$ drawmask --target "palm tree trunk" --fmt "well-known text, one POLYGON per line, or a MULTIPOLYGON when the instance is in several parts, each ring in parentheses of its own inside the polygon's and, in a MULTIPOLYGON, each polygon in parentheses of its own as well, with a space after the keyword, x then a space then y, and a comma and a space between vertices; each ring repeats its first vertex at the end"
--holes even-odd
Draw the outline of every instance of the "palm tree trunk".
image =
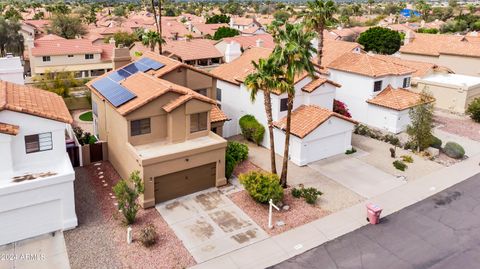
POLYGON ((273 123, 271 100, 270 91, 268 90, 264 90, 264 105, 267 117, 268 128, 269 130, 270 147, 271 169, 271 173, 276 174, 277 174, 276 167, 276 158, 274 142, 273 123))
POLYGON ((283 188, 287 188, 287 175, 288 171, 289 151, 290 134, 291 124, 291 115, 293 107, 294 95, 295 94, 290 92, 288 93, 287 114, 287 118, 285 134, 285 141, 283 159, 282 171, 280 179, 281 184, 283 188))
POLYGON ((162 24, 161 26, 162 20, 161 21, 162 15, 162 5, 161 1, 163 0, 158 0, 159 16, 158 32, 161 40, 159 43, 159 53, 161 56, 162 52, 162 24))
POLYGON ((321 26, 317 28, 318 39, 317 50, 317 63, 320 67, 321 66, 323 54, 324 33, 323 28, 325 27, 321 26))
POLYGON ((154 0, 151 0, 151 5, 153 12, 155 22, 157 30, 157 32, 161 31, 159 29, 159 25, 157 16, 155 6, 154 0))

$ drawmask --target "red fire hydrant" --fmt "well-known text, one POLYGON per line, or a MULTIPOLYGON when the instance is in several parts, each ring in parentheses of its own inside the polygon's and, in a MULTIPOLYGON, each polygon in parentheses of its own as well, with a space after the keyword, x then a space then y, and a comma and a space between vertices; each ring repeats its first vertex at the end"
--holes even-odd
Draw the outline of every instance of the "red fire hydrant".
POLYGON ((367 221, 368 221, 372 224, 378 224, 380 220, 380 215, 382 211, 382 208, 377 205, 372 203, 369 203, 366 205, 367 209, 367 221))

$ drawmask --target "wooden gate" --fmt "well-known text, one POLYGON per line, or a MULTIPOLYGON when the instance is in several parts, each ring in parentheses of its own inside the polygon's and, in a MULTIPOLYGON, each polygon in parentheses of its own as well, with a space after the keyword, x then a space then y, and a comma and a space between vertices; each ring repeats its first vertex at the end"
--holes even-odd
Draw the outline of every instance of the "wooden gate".
POLYGON ((90 161, 91 163, 101 161, 103 160, 103 143, 96 143, 94 144, 90 144, 90 161))

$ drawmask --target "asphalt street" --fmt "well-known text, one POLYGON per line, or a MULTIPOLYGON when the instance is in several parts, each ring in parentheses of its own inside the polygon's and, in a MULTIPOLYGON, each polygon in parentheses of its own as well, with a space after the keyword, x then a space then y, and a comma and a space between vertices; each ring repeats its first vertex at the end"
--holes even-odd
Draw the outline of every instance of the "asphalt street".
POLYGON ((446 269, 480 269, 480 174, 477 175, 433 196, 393 214, 381 219, 381 223, 377 225, 368 225, 283 262, 272 267, 278 269, 289 268, 315 268, 328 269, 332 268, 399 269, 417 268, 446 269))

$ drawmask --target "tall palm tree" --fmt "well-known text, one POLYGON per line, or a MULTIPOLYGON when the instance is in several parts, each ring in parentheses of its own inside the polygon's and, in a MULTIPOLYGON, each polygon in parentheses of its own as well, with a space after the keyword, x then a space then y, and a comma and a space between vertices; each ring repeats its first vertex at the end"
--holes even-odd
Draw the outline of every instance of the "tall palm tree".
MULTIPOLYGON (((158 32, 161 38, 162 36, 162 0, 157 0, 158 2, 159 17, 158 32)), ((159 54, 162 54, 162 43, 159 43, 159 54)))
POLYGON ((164 42, 163 39, 159 36, 158 32, 149 30, 151 31, 149 31, 143 34, 142 39, 142 44, 146 46, 149 46, 152 52, 154 51, 156 45, 161 43, 164 42))
POLYGON ((267 121, 269 133, 270 145, 271 171, 272 173, 276 174, 276 158, 274 140, 271 95, 272 90, 280 90, 286 88, 287 86, 284 75, 283 70, 278 67, 272 57, 267 58, 269 59, 259 59, 258 63, 252 61, 255 72, 247 76, 244 82, 247 88, 251 90, 250 95, 251 101, 255 102, 258 91, 263 91, 264 101, 264 106, 267 117, 267 121))
POLYGON ((308 27, 316 32, 318 37, 317 54, 317 64, 320 66, 322 62, 323 52, 324 30, 326 25, 334 20, 333 16, 336 11, 336 6, 334 2, 330 0, 326 1, 322 0, 314 0, 306 3, 308 8, 304 18, 304 21, 308 27))
POLYGON ((285 144, 284 149, 282 170, 280 178, 283 187, 287 187, 288 160, 289 154, 290 133, 291 123, 291 116, 295 94, 295 78, 307 72, 311 77, 315 77, 315 67, 311 60, 312 56, 316 51, 311 42, 316 33, 309 31, 305 31, 305 24, 292 24, 286 23, 284 29, 278 29, 278 34, 275 40, 276 44, 273 52, 273 56, 277 65, 283 69, 287 86, 284 90, 288 95, 285 135, 285 144))
MULTIPOLYGON (((157 34, 162 38, 161 31, 161 17, 159 23, 159 19, 157 16, 155 4, 155 0, 151 0, 151 6, 153 13, 154 19, 155 21, 157 34)), ((159 54, 162 54, 162 47, 161 42, 158 43, 159 47, 159 54)), ((160 8, 160 12, 161 14, 161 10, 160 8)))

